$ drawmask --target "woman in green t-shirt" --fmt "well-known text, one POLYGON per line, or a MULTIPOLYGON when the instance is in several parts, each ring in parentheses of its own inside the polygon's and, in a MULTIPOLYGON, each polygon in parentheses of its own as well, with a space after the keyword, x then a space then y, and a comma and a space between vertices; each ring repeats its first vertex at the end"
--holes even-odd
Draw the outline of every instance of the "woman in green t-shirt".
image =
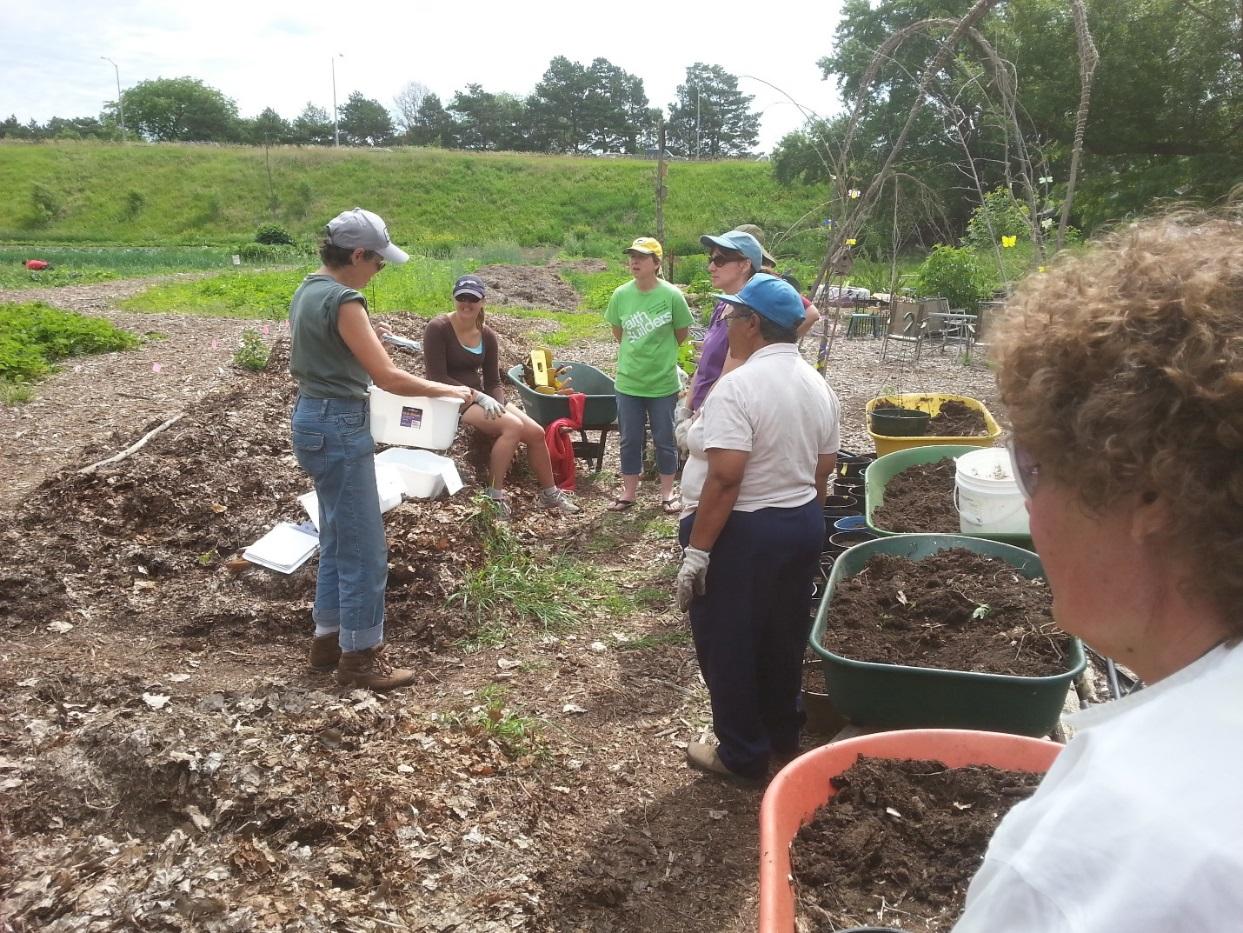
POLYGON ((662 248, 655 238, 639 237, 625 250, 633 280, 614 290, 605 315, 619 344, 616 389, 623 488, 609 509, 619 512, 632 507, 636 499, 647 426, 651 429, 661 487, 662 510, 671 514, 681 513, 681 503, 672 490, 678 463, 673 417, 680 387, 677 371, 677 348, 686 338, 693 317, 680 290, 659 278, 662 248))

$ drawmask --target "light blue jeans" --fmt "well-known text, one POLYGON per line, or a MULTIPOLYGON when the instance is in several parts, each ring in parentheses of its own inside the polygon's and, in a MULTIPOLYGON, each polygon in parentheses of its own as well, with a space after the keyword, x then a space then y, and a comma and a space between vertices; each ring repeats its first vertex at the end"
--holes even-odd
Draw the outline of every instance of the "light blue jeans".
POLYGON ((292 444, 297 461, 313 479, 319 507, 320 551, 313 616, 318 629, 339 629, 339 641, 342 651, 362 651, 383 642, 384 598, 387 576, 387 549, 377 490, 373 442, 367 399, 322 399, 299 396, 292 414, 292 444))
POLYGON ((638 475, 642 474, 646 429, 649 422, 656 455, 657 472, 662 475, 674 475, 678 468, 678 454, 674 431, 674 413, 678 397, 676 393, 663 397, 639 397, 616 392, 621 470, 623 475, 638 475))

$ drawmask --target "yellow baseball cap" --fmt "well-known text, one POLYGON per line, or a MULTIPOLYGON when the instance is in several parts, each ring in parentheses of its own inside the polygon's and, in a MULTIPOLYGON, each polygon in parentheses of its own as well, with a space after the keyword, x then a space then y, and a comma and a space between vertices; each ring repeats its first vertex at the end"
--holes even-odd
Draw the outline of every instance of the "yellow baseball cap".
POLYGON ((635 239, 629 247, 623 252, 628 253, 637 253, 654 256, 657 258, 663 258, 663 250, 659 241, 651 237, 640 237, 635 239))

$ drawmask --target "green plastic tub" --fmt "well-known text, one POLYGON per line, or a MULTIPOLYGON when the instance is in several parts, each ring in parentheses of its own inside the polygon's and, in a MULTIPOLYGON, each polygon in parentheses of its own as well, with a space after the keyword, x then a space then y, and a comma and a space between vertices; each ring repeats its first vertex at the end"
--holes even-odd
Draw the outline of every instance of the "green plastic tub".
MULTIPOLYGON (((608 375, 589 364, 554 360, 554 369, 568 365, 572 388, 586 395, 583 427, 592 431, 612 426, 617 421, 617 409, 614 382, 608 375)), ((569 417, 569 403, 565 396, 539 394, 523 382, 523 367, 518 365, 508 369, 507 380, 518 390, 526 413, 545 428, 558 419, 569 417)))
POLYGON ((962 535, 907 534, 884 537, 854 546, 837 557, 809 639, 813 651, 823 660, 828 694, 833 706, 857 726, 876 729, 965 728, 1035 736, 1048 735, 1058 723, 1069 687, 1085 668, 1085 655, 1079 639, 1071 638, 1065 672, 1038 678, 978 672, 946 670, 854 660, 827 650, 822 643, 836 588, 844 580, 858 573, 872 556, 881 552, 916 560, 948 548, 962 548, 1005 561, 1029 579, 1044 575, 1038 555, 1003 543, 962 535))
MULTIPOLYGON (((882 536, 891 536, 901 533, 888 530, 874 522, 873 513, 884 501, 884 491, 890 480, 906 469, 916 465, 932 463, 945 459, 955 459, 959 456, 980 449, 977 445, 945 444, 911 448, 890 453, 876 459, 865 473, 865 512, 867 527, 876 534, 882 536)), ((1029 551, 1034 550, 1031 535, 1013 533, 982 533, 969 536, 1010 544, 1029 551)))

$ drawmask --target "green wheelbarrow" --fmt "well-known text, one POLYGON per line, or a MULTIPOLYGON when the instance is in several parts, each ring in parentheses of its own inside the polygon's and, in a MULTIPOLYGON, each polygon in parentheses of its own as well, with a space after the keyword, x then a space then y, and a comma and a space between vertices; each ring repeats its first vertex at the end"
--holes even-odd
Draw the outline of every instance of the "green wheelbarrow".
MULTIPOLYGON (((614 382, 608 375, 589 364, 558 360, 553 360, 553 368, 569 367, 568 375, 573 389, 586 395, 582 428, 579 432, 580 439, 573 444, 576 457, 592 465, 595 472, 601 472, 608 434, 616 429, 617 409, 614 382), (598 441, 590 441, 586 431, 599 431, 598 441)), ((523 366, 517 365, 510 368, 507 373, 508 381, 518 390, 525 412, 545 429, 556 420, 570 417, 569 400, 564 396, 538 393, 523 381, 523 366)))

